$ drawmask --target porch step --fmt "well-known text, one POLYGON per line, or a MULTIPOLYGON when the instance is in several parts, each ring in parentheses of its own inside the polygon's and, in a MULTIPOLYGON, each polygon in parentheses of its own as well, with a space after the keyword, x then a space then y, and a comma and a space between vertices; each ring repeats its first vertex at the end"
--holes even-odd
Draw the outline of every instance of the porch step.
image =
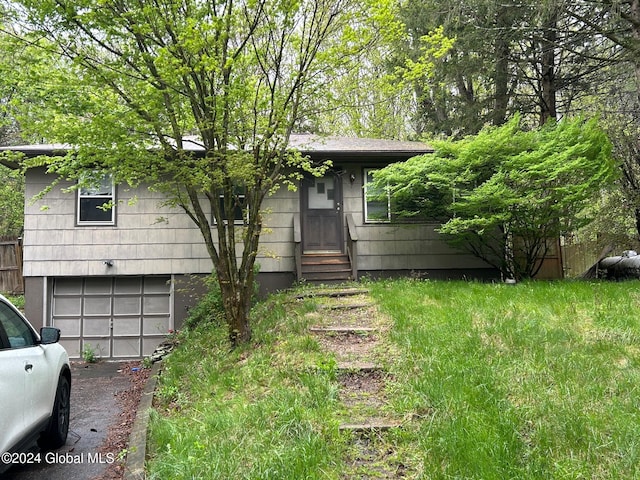
POLYGON ((321 253, 317 254, 302 254, 302 277, 308 281, 345 281, 350 279, 351 275, 351 266, 348 256, 344 254, 321 253))

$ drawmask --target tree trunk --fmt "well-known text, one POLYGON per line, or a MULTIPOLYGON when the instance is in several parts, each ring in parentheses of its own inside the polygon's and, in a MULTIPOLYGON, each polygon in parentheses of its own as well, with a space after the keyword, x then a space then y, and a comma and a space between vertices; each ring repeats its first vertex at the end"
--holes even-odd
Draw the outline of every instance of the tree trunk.
POLYGON ((508 95, 509 69, 509 55, 510 49, 507 34, 508 23, 507 19, 508 13, 508 6, 500 6, 496 16, 497 37, 495 43, 495 61, 494 92, 495 98, 494 105, 494 109, 492 113, 492 124, 498 126, 504 124, 506 120, 507 110, 509 100, 508 95))
POLYGON ((229 337, 232 347, 235 347, 251 340, 251 331, 249 315, 250 313, 253 282, 249 285, 246 285, 247 282, 238 282, 231 283, 221 282, 220 284, 229 332, 229 337))
POLYGON ((632 34, 636 47, 636 51, 632 51, 631 54, 635 71, 638 102, 640 105, 640 0, 632 0, 630 11, 632 30, 632 34))
POLYGON ((555 62, 556 58, 557 26, 558 13, 554 6, 550 6, 553 10, 546 13, 546 18, 542 26, 541 54, 540 103, 540 125, 544 125, 548 120, 557 118, 556 101, 557 86, 556 85, 556 67, 555 62))

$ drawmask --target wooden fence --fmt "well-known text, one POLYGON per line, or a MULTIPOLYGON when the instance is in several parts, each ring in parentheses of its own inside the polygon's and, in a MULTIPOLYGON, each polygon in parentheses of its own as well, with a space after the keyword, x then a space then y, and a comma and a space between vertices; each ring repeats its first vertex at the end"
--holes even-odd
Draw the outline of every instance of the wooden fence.
POLYGON ((24 286, 22 264, 22 246, 21 239, 10 239, 0 237, 0 292, 15 294, 24 294, 24 286))

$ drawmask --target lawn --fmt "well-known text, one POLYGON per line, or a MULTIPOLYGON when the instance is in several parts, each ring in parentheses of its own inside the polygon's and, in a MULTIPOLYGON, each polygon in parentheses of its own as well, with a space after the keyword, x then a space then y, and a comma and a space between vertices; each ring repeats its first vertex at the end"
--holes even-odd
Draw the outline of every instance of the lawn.
MULTIPOLYGON (((640 282, 613 283, 585 282, 524 283, 514 286, 475 283, 399 280, 366 284, 382 310, 390 319, 387 398, 388 408, 405 421, 402 428, 377 439, 377 448, 388 452, 384 460, 403 467, 404 478, 447 479, 513 479, 635 478, 640 476, 640 423, 637 387, 640 383, 640 282)), ((338 431, 338 410, 335 364, 306 330, 316 300, 295 300, 281 293, 261 303, 254 310, 254 343, 230 353, 223 327, 200 328, 183 335, 181 347, 167 360, 151 420, 149 478, 292 479, 376 478, 349 475, 348 453, 352 439, 338 431)))

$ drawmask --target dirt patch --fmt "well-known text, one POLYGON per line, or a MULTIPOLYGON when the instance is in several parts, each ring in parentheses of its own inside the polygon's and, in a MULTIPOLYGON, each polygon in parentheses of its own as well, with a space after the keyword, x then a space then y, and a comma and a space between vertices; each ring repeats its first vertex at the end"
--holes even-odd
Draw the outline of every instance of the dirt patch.
POLYGON ((133 361, 122 364, 122 368, 118 370, 119 374, 128 377, 130 388, 116 393, 117 401, 120 411, 118 418, 109 426, 107 437, 98 451, 104 455, 109 454, 115 455, 118 460, 110 465, 103 474, 92 478, 92 480, 122 480, 124 476, 124 462, 126 449, 137 411, 138 405, 145 385, 152 369, 142 368, 141 361, 133 361))
POLYGON ((347 372, 340 374, 338 379, 340 386, 339 396, 343 404, 348 408, 359 406, 370 408, 378 408, 386 405, 385 396, 385 385, 388 380, 388 376, 382 372, 347 372))
POLYGON ((362 361, 373 361, 375 355, 375 351, 380 342, 379 335, 371 333, 349 332, 331 332, 318 336, 318 341, 323 349, 334 354, 338 363, 357 360, 362 361))

